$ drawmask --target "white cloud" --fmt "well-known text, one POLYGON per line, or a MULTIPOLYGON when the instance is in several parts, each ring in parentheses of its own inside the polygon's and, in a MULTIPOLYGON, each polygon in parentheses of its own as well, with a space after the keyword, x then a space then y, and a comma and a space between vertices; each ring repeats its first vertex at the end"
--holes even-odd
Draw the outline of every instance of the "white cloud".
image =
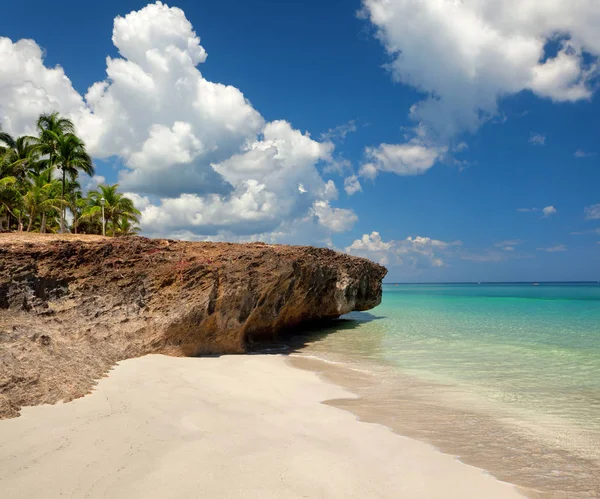
POLYGON ((328 201, 316 201, 312 208, 312 212, 319 220, 322 225, 334 232, 344 232, 352 228, 358 219, 358 218, 353 211, 347 209, 333 208, 330 206, 328 201))
POLYGON ((344 190, 350 197, 358 192, 362 191, 362 187, 356 175, 351 175, 353 176, 347 177, 344 181, 344 190))
POLYGON ((81 188, 84 193, 87 193, 88 191, 96 189, 100 185, 106 183, 105 177, 100 175, 95 175, 91 177, 86 175, 82 175, 80 179, 81 188))
POLYGON ((43 63, 43 51, 33 40, 24 39, 14 43, 8 38, 0 37, 0 116, 3 128, 7 132, 16 134, 31 133, 35 132, 35 124, 40 112, 47 112, 60 108, 62 112, 78 116, 86 113, 82 97, 73 88, 71 82, 66 76, 62 67, 46 68, 43 63))
POLYGON ((600 204, 597 204, 586 207, 584 211, 585 213, 585 218, 589 220, 593 220, 600 219, 600 204))
MULTIPOLYGON (((328 140, 317 141, 295 129, 286 121, 267 122, 237 88, 206 80, 196 66, 206 61, 207 55, 183 10, 157 2, 115 20, 112 39, 119 52, 119 58, 107 58, 107 80, 92 84, 84 98, 76 92, 61 67, 50 69, 44 66, 42 49, 32 40, 13 41, 0 37, 0 114, 4 130, 17 134, 30 131, 39 113, 57 110, 72 117, 94 158, 120 157, 124 166, 119 172, 120 186, 131 193, 142 212, 141 227, 149 235, 189 232, 199 237, 226 234, 242 236, 287 231, 297 220, 305 227, 315 228, 315 223, 305 221, 316 216, 317 226, 334 231, 344 230, 357 220, 353 212, 330 205, 339 196, 335 183, 323 180, 317 169, 318 164, 334 164, 334 145, 328 140)), ((350 123, 337 133, 348 133, 352 127, 350 123)))
POLYGON ((132 192, 124 192, 123 194, 127 197, 133 201, 135 207, 141 212, 153 204, 151 202, 148 196, 140 196, 139 194, 132 192))
POLYGON ((384 242, 379 233, 374 231, 370 235, 366 234, 360 239, 355 240, 350 246, 345 249, 345 252, 371 259, 383 265, 389 264, 390 260, 390 254, 395 255, 394 242, 384 242))
POLYGON ((585 152, 584 150, 580 149, 574 153, 574 157, 579 158, 587 158, 592 157, 597 155, 597 153, 593 152, 585 152))
POLYGON ((468 251, 461 253, 460 258, 463 260, 475 262, 480 263, 486 263, 490 262, 495 263, 503 261, 508 258, 508 253, 500 251, 492 250, 486 250, 482 252, 476 252, 468 251))
POLYGON ((426 137, 435 144, 446 146, 457 136, 466 132, 474 133, 484 122, 498 116, 498 99, 525 91, 556 101, 576 101, 590 98, 595 87, 593 82, 598 73, 598 57, 600 53, 600 4, 595 0, 547 0, 363 0, 362 17, 369 20, 391 59, 387 66, 394 79, 417 89, 427 96, 411 108, 410 116, 426 133, 426 137))
POLYGON ((544 134, 532 134, 528 142, 532 145, 542 146, 545 145, 546 137, 544 134))
POLYGON ((555 246, 546 248, 537 248, 538 251, 548 252, 551 253, 560 252, 564 252, 568 251, 568 249, 566 245, 559 245, 555 246))
POLYGON ((522 213, 529 213, 542 212, 543 216, 543 218, 547 218, 557 213, 557 209, 553 206, 548 206, 541 209, 536 207, 528 208, 519 208, 515 211, 522 213))
POLYGON ((356 120, 352 120, 347 123, 335 127, 330 129, 326 132, 321 135, 322 140, 328 141, 335 140, 343 141, 349 133, 356 132, 357 129, 356 120))
POLYGON ((523 244, 523 240, 506 240, 495 244, 494 246, 506 252, 513 252, 515 251, 517 246, 523 244))
POLYGON ((571 235, 575 235, 579 236, 583 235, 592 234, 600 235, 600 228, 596 228, 598 229, 594 229, 582 231, 571 232, 571 235))
POLYGON ((391 172, 404 176, 411 176, 423 174, 435 164, 435 162, 448 150, 445 148, 439 148, 432 146, 427 146, 416 139, 412 141, 404 144, 382 144, 378 147, 366 149, 366 154, 367 160, 362 166, 360 170, 360 175, 368 178, 372 178, 376 177, 379 171, 391 172))
POLYGON ((419 269, 445 266, 443 258, 451 249, 462 245, 461 241, 446 242, 425 237, 411 237, 398 241, 384 241, 378 232, 372 232, 355 241, 344 250, 348 253, 371 259, 385 265, 404 265, 419 269))

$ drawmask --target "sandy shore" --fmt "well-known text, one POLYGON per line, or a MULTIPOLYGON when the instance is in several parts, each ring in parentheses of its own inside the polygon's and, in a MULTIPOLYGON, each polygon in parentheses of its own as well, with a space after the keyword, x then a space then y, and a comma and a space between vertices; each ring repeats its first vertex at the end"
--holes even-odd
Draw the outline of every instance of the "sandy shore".
POLYGON ((353 396, 345 390, 320 379, 313 373, 291 367, 283 357, 257 355, 213 358, 175 358, 151 356, 121 362, 91 395, 67 404, 26 408, 19 419, 0 421, 0 496, 9 498, 66 497, 114 498, 149 497, 265 498, 403 498, 485 499, 522 497, 511 487, 420 442, 399 436, 382 426, 358 422, 353 414, 318 402, 353 396))

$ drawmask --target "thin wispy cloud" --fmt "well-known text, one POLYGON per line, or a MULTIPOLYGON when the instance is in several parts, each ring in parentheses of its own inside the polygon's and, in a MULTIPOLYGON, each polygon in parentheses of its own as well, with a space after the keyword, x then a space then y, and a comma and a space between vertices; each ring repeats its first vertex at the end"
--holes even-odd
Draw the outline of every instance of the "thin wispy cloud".
POLYGON ((562 244, 546 248, 537 248, 537 251, 539 251, 551 253, 564 252, 568 251, 568 247, 566 245, 562 244))
POLYGON ((500 251, 494 250, 487 250, 481 253, 471 252, 464 252, 459 256, 463 260, 482 263, 491 262, 499 262, 503 261, 507 259, 507 254, 500 251))
POLYGON ((349 133, 357 132, 357 127, 356 120, 352 120, 347 123, 329 129, 328 131, 321 134, 321 140, 336 140, 343 141, 349 133))
POLYGON ((532 145, 539 146, 543 146, 545 145, 546 137, 544 134, 543 134, 536 133, 532 134, 528 142, 532 145))
POLYGON ((579 149, 574 153, 574 157, 579 158, 587 158, 592 157, 597 155, 597 153, 595 152, 586 152, 581 149, 579 149))
POLYGON ((600 219, 600 203, 593 205, 589 206, 584 209, 585 217, 588 220, 595 220, 600 219))
POLYGON ((596 228, 598 229, 594 229, 582 231, 571 232, 571 235, 581 236, 584 235, 593 234, 600 235, 600 228, 596 228))
POLYGON ((536 207, 528 208, 519 208, 515 211, 522 213, 533 213, 542 212, 543 216, 542 218, 547 218, 557 213, 557 209, 553 206, 551 205, 541 209, 536 207))
POLYGON ((501 249, 502 251, 509 252, 513 252, 515 251, 517 246, 521 245, 525 241, 519 240, 506 240, 495 244, 495 247, 501 249))

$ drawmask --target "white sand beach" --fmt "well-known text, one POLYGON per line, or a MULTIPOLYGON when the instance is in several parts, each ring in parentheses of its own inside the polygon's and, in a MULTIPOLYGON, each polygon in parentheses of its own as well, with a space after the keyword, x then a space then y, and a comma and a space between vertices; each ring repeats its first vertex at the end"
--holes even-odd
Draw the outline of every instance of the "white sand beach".
POLYGON ((155 355, 124 361, 100 381, 93 394, 67 404, 24 408, 20 418, 0 421, 0 496, 4 498, 136 498, 317 498, 504 499, 522 497, 515 488, 420 442, 399 436, 382 426, 358 422, 355 415, 319 402, 354 396, 341 388, 320 379, 316 374, 290 366, 283 356, 250 355, 213 358, 173 358, 155 355))

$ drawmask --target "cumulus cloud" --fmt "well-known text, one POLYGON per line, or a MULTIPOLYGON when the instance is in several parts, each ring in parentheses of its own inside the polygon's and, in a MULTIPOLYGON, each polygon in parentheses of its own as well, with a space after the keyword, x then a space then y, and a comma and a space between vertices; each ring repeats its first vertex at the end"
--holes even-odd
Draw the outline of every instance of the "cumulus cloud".
POLYGON ((595 220, 600 219, 600 204, 597 204, 586 207, 584 211, 585 213, 585 218, 589 220, 595 220))
POLYGON ((91 190, 97 189, 98 186, 105 183, 106 181, 105 177, 100 175, 95 175, 91 177, 83 174, 82 178, 81 187, 83 192, 86 193, 91 190))
POLYGON ((388 172, 392 172, 402 176, 411 176, 423 174, 435 164, 435 162, 448 150, 445 148, 440 148, 425 145, 418 140, 414 140, 405 144, 382 144, 377 147, 371 147, 366 149, 366 155, 367 161, 361 166, 360 175, 369 178, 375 178, 380 171, 388 172))
POLYGON ((353 176, 347 177, 344 181, 344 189, 347 194, 351 196, 358 192, 362 191, 362 187, 356 175, 351 175, 353 176))
POLYGON ((3 128, 6 132, 17 134, 35 132, 35 124, 40 112, 47 112, 56 109, 76 117, 87 114, 82 97, 73 88, 71 82, 66 76, 62 67, 48 68, 44 66, 42 49, 32 40, 24 39, 14 43, 8 38, 0 37, 0 114, 3 128))
POLYGON ((446 146, 463 133, 473 133, 484 123, 498 116, 498 99, 524 91, 529 91, 540 97, 559 102, 572 102, 592 97, 600 52, 600 9, 597 0, 556 0, 550 1, 524 0, 364 0, 360 15, 369 21, 390 58, 387 68, 394 79, 422 92, 427 96, 411 108, 409 115, 418 126, 425 130, 427 138, 436 145, 446 146))
MULTIPOLYGON (((0 37, 0 113, 3 129, 15 134, 30 132, 39 113, 57 110, 71 117, 95 158, 119 157, 123 166, 119 172, 119 183, 131 194, 142 213, 141 224, 143 230, 152 235, 189 232, 200 236, 266 234, 293 225, 293 221, 310 219, 324 228, 334 231, 345 230, 357 220, 355 213, 330 205, 338 196, 336 185, 320 176, 317 165, 334 163, 334 144, 326 138, 319 141, 295 129, 286 120, 267 122, 237 88, 206 80, 197 66, 207 61, 207 54, 183 10, 157 2, 115 19, 112 40, 119 53, 117 58, 107 58, 107 79, 91 85, 84 98, 76 92, 62 69, 45 67, 41 48, 32 40, 13 41, 0 37)), ((337 134, 349 133, 353 125, 349 124, 337 134)))
POLYGON ((411 237, 398 241, 384 241, 378 232, 372 232, 355 241, 345 249, 347 253, 368 258, 385 265, 404 265, 419 269, 444 266, 446 264, 443 258, 451 249, 463 245, 460 241, 447 242, 419 236, 411 237))
POLYGON ((312 207, 312 211, 322 225, 334 232, 344 232, 352 228, 355 223, 358 219, 352 210, 336 208, 332 208, 327 201, 316 201, 312 207))
POLYGON ((557 213, 557 209, 553 206, 548 206, 544 208, 543 207, 542 212, 544 217, 546 218, 551 216, 557 213))
POLYGON ((556 245, 556 246, 545 248, 537 248, 538 251, 553 253, 560 252, 564 252, 568 251, 568 249, 566 245, 556 245))
POLYGON ((544 134, 532 134, 528 142, 532 145, 542 146, 545 145, 546 137, 544 134))
POLYGON ((364 234, 361 239, 355 240, 345 251, 348 253, 374 260, 383 265, 387 265, 390 261, 390 253, 395 256, 394 241, 388 242, 383 241, 379 233, 375 231, 370 234, 364 234))

